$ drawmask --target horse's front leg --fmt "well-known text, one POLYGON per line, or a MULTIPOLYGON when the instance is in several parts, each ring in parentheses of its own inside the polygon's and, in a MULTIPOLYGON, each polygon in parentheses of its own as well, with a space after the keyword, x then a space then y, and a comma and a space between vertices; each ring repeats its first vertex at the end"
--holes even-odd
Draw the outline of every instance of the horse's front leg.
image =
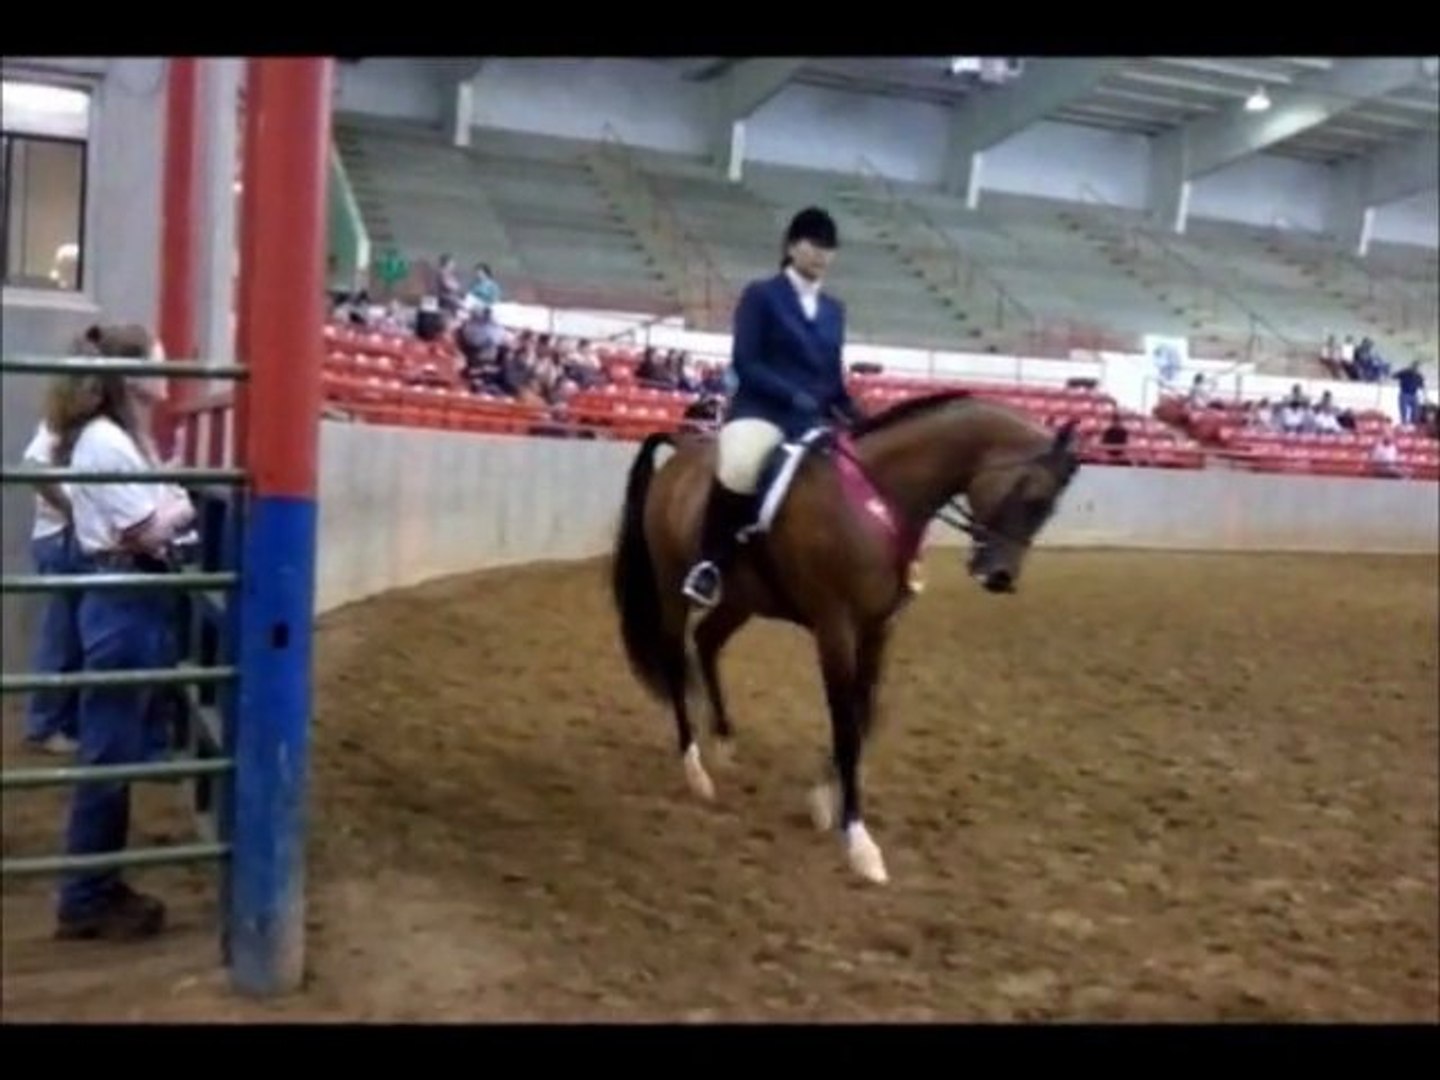
MULTIPOLYGON (((839 823, 846 845, 847 858, 853 870, 869 881, 883 883, 889 880, 881 851, 864 824, 858 775, 864 732, 869 722, 875 669, 878 664, 878 647, 862 636, 848 623, 839 623, 835 627, 822 629, 819 634, 819 653, 832 727, 833 772, 839 788, 839 823)), ((812 811, 817 796, 812 791, 812 811)), ((828 791, 821 797, 828 803, 828 791)))

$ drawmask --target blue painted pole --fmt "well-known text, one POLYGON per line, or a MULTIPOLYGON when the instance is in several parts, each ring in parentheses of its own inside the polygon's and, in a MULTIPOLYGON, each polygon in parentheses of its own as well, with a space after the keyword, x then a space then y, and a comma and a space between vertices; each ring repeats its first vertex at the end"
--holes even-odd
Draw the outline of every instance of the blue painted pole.
POLYGON ((328 58, 252 58, 246 89, 247 210, 241 337, 251 375, 237 395, 237 423, 244 425, 244 465, 252 478, 243 523, 236 649, 238 672, 235 715, 229 946, 232 985, 242 993, 264 997, 299 989, 304 977, 305 876, 313 610, 315 589, 316 501, 324 283, 324 257, 331 67, 328 58))

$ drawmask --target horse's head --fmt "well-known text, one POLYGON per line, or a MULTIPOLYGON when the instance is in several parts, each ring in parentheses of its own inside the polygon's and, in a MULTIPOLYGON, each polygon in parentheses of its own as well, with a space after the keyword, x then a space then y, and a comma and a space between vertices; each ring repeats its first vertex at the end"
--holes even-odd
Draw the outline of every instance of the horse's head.
POLYGON ((1072 420, 1059 429, 1053 438, 1040 439, 1026 451, 999 450, 976 471, 968 490, 973 543, 968 565, 972 577, 990 592, 1007 593, 1015 591, 1030 545, 1052 515, 1059 500, 1080 465, 1073 448, 1075 426, 1072 420))

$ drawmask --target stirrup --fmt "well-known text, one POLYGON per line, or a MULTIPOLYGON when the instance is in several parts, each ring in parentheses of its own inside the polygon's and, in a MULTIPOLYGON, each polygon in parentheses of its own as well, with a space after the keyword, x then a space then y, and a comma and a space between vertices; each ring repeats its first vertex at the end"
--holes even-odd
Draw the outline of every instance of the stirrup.
POLYGON ((712 561, 706 560, 695 565, 686 576, 682 589, 684 595, 695 603, 708 608, 716 606, 719 602, 721 590, 721 576, 718 568, 712 561), (711 587, 707 592, 701 588, 701 583, 708 572, 713 582, 711 587))

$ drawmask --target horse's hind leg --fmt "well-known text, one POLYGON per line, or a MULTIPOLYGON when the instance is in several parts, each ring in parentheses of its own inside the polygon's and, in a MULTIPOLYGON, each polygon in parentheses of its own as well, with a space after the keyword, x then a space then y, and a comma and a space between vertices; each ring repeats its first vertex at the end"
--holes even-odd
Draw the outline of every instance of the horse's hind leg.
POLYGON ((719 655, 730 640, 749 621, 750 615, 738 607, 723 603, 703 618, 696 627, 694 635, 699 669, 710 709, 711 732, 718 741, 717 751, 726 757, 731 753, 733 733, 718 672, 719 655))

